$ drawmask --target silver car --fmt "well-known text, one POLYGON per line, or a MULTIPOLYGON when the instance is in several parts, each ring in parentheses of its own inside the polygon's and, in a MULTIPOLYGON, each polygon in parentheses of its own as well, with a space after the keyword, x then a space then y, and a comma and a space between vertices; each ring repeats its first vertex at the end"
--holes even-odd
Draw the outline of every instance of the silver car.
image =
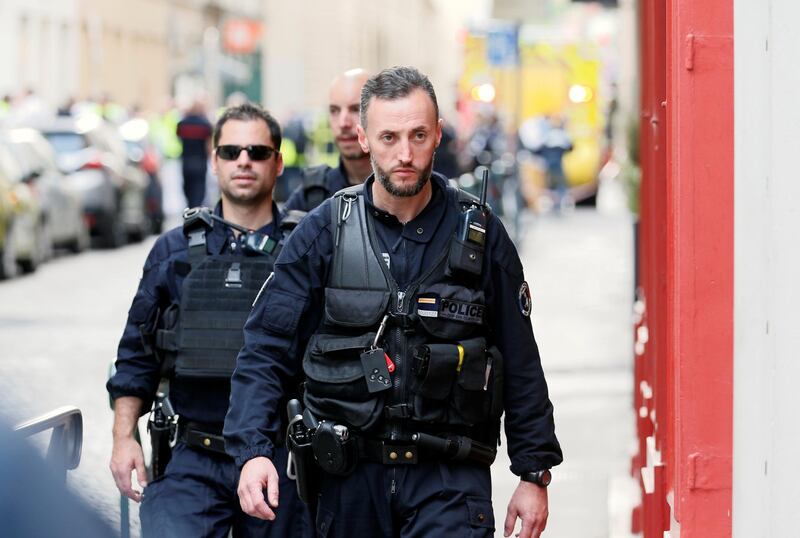
POLYGON ((39 196, 47 236, 54 247, 66 248, 75 253, 87 249, 90 241, 88 224, 83 217, 83 208, 79 191, 65 179, 65 175, 57 167, 53 150, 50 145, 38 131, 28 128, 10 129, 3 138, 11 147, 23 170, 23 180, 31 184, 39 196))
POLYGON ((99 117, 89 115, 76 118, 59 117, 44 125, 37 126, 54 148, 60 169, 68 175, 67 179, 81 194, 84 213, 93 235, 97 237, 101 246, 113 248, 124 244, 127 239, 139 239, 149 234, 149 220, 146 214, 145 195, 148 179, 144 172, 129 163, 125 146, 117 130, 99 117))

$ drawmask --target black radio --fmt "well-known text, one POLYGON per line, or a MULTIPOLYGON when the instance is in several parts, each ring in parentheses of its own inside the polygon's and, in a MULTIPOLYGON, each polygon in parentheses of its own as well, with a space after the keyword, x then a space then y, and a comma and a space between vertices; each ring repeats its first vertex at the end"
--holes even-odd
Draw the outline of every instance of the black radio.
POLYGON ((473 202, 462 214, 459 221, 454 242, 451 247, 448 263, 449 270, 454 273, 467 273, 473 275, 480 275, 481 271, 486 239, 487 213, 485 203, 489 178, 487 169, 485 168, 482 179, 481 196, 477 203, 473 202))

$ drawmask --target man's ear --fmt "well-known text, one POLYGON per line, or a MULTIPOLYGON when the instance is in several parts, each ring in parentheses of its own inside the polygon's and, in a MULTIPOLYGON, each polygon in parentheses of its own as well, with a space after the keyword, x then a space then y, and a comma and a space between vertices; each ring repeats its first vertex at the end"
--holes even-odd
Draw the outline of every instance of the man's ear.
POLYGON ((436 147, 438 148, 439 145, 441 141, 444 121, 442 118, 439 118, 437 122, 436 133, 436 147))
POLYGON ((356 127, 358 138, 359 143, 361 147, 363 152, 369 153, 369 146, 365 130, 362 128, 361 124, 357 124, 356 127))
POLYGON ((282 153, 278 152, 277 152, 276 156, 278 168, 277 169, 276 177, 277 177, 281 176, 284 170, 284 163, 282 155, 282 153))

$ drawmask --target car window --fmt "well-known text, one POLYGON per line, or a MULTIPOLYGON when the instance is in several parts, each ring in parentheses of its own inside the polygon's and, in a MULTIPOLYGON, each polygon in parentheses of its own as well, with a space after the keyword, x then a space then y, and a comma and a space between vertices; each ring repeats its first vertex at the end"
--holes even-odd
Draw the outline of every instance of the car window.
POLYGON ((77 133, 69 132, 48 132, 43 133, 58 154, 70 153, 77 152, 86 148, 87 144, 83 136, 77 133))

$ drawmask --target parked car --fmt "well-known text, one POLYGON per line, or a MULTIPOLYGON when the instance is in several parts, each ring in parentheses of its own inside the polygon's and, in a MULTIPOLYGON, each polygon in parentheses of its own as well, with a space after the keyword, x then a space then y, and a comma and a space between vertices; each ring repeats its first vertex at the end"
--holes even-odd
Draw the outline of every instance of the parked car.
POLYGON ((20 179, 23 173, 17 161, 7 146, 0 144, 0 233, 0 278, 9 278, 15 276, 20 268, 25 272, 32 272, 47 258, 51 244, 47 237, 40 205, 31 185, 20 179))
POLYGON ((149 136, 149 124, 144 118, 134 118, 120 125, 119 132, 126 146, 129 162, 140 167, 148 176, 148 184, 145 197, 145 205, 151 233, 161 233, 164 221, 163 202, 163 191, 159 175, 160 167, 160 161, 158 153, 149 136))
POLYGON ((38 127, 52 145, 56 153, 59 168, 66 173, 71 184, 81 192, 84 212, 93 236, 97 237, 101 246, 113 248, 124 244, 128 238, 139 239, 149 234, 149 223, 145 208, 145 197, 148 181, 147 175, 138 167, 129 162, 124 142, 115 128, 97 116, 87 115, 76 118, 60 117, 38 127))
POLYGON ((38 131, 28 128, 9 129, 2 139, 13 152, 22 169, 22 180, 31 184, 39 198, 47 235, 54 247, 68 248, 71 252, 79 252, 88 248, 90 241, 89 228, 83 216, 83 208, 79 192, 65 180, 65 175, 58 169, 52 147, 38 131))

